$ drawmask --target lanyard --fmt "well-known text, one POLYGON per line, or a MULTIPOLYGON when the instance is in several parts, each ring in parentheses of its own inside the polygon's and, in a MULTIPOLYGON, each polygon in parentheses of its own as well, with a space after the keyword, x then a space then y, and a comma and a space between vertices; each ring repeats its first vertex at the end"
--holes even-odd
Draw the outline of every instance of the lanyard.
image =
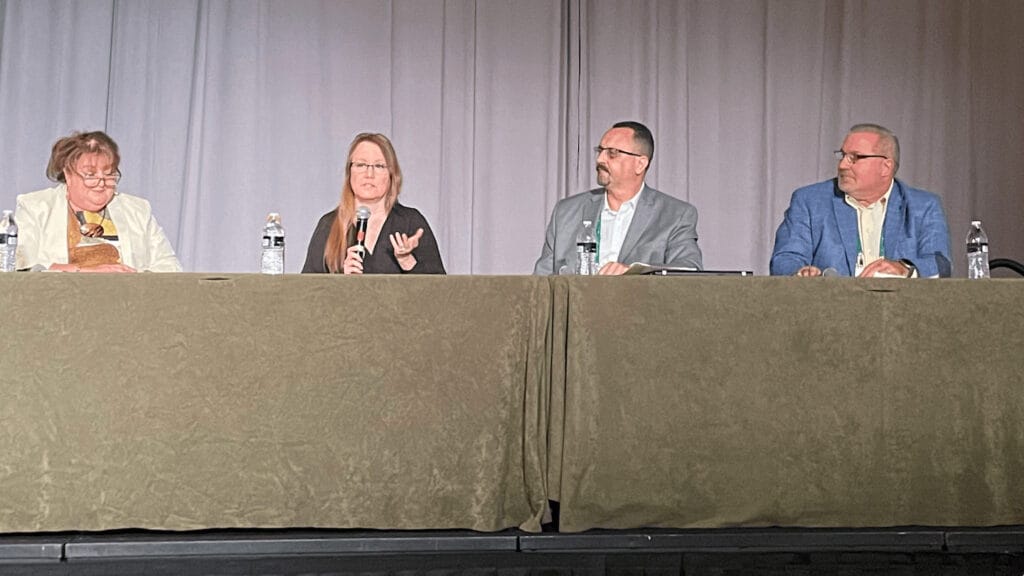
MULTIPOLYGON (((883 229, 880 236, 879 257, 884 259, 885 255, 884 225, 883 223, 883 229)), ((863 255, 863 250, 861 242, 860 234, 860 230, 858 230, 857 246, 857 250, 859 254, 863 255)))
MULTIPOLYGON (((866 265, 863 247, 861 238, 862 234, 861 213, 858 209, 857 214, 858 229, 857 246, 857 260, 855 274, 866 265)), ((882 228, 880 232, 879 253, 879 258, 885 258, 885 244, 884 231, 885 219, 883 216, 882 224, 882 228)))

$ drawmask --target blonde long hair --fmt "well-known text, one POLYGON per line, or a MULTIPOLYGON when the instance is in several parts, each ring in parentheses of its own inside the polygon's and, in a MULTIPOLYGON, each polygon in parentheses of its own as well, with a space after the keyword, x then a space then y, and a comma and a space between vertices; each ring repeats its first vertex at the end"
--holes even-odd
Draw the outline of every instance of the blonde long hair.
POLYGON ((393 145, 384 134, 364 132, 355 137, 350 146, 345 167, 345 177, 337 213, 324 249, 324 260, 329 273, 341 273, 349 244, 349 231, 353 225, 356 213, 356 205, 355 196, 351 186, 351 174, 352 156, 357 146, 363 142, 371 142, 379 146, 385 158, 390 176, 390 185, 385 197, 385 209, 388 214, 397 200, 402 184, 402 174, 393 145))

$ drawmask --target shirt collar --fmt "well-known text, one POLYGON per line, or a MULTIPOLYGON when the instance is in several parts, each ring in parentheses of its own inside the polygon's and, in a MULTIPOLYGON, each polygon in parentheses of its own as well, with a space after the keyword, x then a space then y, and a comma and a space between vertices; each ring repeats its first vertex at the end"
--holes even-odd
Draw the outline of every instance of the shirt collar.
POLYGON ((873 203, 867 206, 862 205, 855 199, 848 194, 845 194, 845 202, 859 211, 863 210, 868 211, 872 211, 880 205, 883 206, 887 205, 888 200, 894 187, 895 179, 893 179, 886 193, 873 203))
POLYGON ((605 193, 603 201, 603 208, 602 212, 610 215, 614 215, 626 209, 631 210, 629 211, 635 210, 638 200, 645 189, 645 182, 642 182, 639 191, 629 200, 621 204, 618 212, 614 212, 610 209, 607 198, 607 192, 605 193))

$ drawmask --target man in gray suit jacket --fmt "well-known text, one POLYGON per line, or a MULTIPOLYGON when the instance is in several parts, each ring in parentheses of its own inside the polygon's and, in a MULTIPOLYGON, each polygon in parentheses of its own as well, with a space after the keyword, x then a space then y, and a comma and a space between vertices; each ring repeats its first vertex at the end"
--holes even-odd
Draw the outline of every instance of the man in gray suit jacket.
POLYGON ((576 259, 576 237, 584 220, 592 222, 598 237, 599 275, 622 275, 632 263, 702 269, 702 256, 697 241, 697 210, 690 204, 646 186, 644 180, 654 152, 654 139, 648 128, 637 122, 619 122, 605 133, 595 151, 597 155, 596 168, 598 183, 603 187, 566 198, 557 203, 548 225, 542 253, 535 265, 534 274, 545 275, 574 272, 576 259))

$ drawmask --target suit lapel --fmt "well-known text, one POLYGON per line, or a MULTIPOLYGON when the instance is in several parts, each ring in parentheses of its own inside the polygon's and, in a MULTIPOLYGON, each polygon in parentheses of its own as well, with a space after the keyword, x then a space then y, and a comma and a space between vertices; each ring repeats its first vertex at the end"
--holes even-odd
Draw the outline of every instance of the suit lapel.
POLYGON ((110 219, 118 229, 118 238, 117 247, 123 264, 134 267, 135 264, 129 256, 132 252, 130 235, 125 233, 129 216, 125 211, 126 206, 120 201, 119 195, 115 195, 108 205, 108 211, 110 219), (125 226, 125 230, 121 229, 125 226))
POLYGON ((893 187, 886 208, 886 213, 883 227, 884 257, 890 260, 898 260, 901 256, 898 249, 901 237, 901 229, 903 220, 904 198, 902 186, 898 180, 894 180, 893 187))
POLYGON ((656 197, 652 190, 645 185, 636 206, 634 214, 619 253, 618 261, 627 264, 633 261, 630 257, 633 250, 657 213, 655 203, 656 197))
POLYGON ((66 184, 59 184, 52 204, 45 205, 46 217, 44 228, 40 241, 40 253, 44 260, 48 259, 55 263, 67 264, 69 260, 68 237, 69 204, 67 198, 66 184))
POLYGON ((584 205, 581 221, 590 220, 595 228, 599 225, 599 221, 604 203, 604 197, 605 193, 603 189, 599 189, 598 193, 591 194, 590 198, 590 202, 584 205))
POLYGON ((833 208, 846 258, 849 273, 852 277, 856 272, 856 262, 858 253, 859 237, 859 231, 857 223, 856 210, 846 204, 845 195, 838 187, 838 183, 836 181, 833 196, 833 208))

